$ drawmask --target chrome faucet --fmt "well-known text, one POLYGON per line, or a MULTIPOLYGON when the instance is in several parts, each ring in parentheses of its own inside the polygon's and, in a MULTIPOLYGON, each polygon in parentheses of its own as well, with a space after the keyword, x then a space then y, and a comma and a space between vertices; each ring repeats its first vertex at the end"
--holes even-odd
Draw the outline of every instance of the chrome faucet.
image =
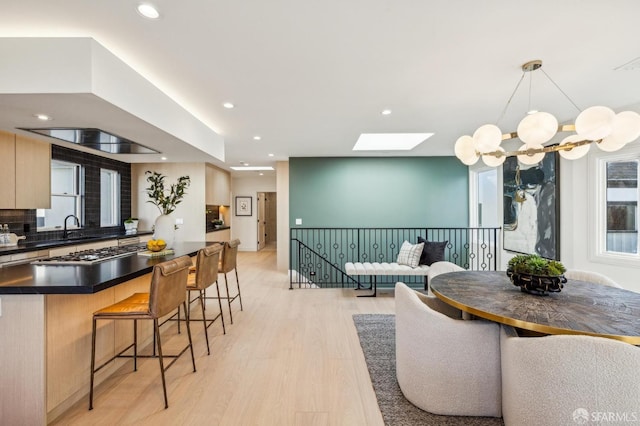
POLYGON ((63 239, 67 239, 68 237, 67 224, 67 220, 70 218, 74 218, 75 220, 77 228, 78 227, 80 227, 80 223, 79 218, 72 214, 65 217, 64 222, 64 228, 62 237, 63 239))

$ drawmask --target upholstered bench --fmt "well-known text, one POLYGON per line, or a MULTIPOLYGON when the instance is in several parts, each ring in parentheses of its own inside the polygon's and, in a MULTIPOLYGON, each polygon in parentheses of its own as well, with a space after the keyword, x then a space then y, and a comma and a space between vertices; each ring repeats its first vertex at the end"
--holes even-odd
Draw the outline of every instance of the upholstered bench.
POLYGON ((412 244, 405 240, 402 244, 399 251, 396 262, 347 262, 344 269, 346 274, 350 276, 369 276, 373 293, 367 296, 375 297, 377 290, 377 276, 424 276, 424 289, 427 290, 428 286, 428 274, 431 264, 443 260, 445 248, 449 241, 439 242, 430 242, 421 237, 418 237, 418 244, 412 244))
MULTIPOLYGON (((380 263, 376 262, 371 263, 367 262, 362 263, 358 262, 347 262, 345 265, 345 274, 352 276, 370 276, 373 292, 370 296, 376 296, 377 287, 376 276, 427 276, 430 267, 426 265, 419 265, 413 268, 407 265, 403 265, 396 263, 388 263, 384 262, 380 263)), ((425 281, 425 289, 427 288, 427 284, 425 281)))

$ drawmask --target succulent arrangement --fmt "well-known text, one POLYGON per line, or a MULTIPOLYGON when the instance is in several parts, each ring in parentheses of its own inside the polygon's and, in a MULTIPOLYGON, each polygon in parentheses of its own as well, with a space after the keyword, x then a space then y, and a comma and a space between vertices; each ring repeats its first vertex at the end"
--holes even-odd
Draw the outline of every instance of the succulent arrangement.
POLYGON ((524 255, 518 255, 509 260, 508 265, 508 269, 514 273, 544 276, 560 276, 567 270, 562 263, 558 261, 546 259, 536 254, 526 254, 524 255))
POLYGON ((563 264, 558 261, 546 259, 536 254, 528 254, 526 255, 518 255, 514 257, 508 262, 507 275, 515 286, 520 287, 521 291, 536 295, 545 295, 551 292, 560 292, 567 281, 563 274, 566 270, 563 264))

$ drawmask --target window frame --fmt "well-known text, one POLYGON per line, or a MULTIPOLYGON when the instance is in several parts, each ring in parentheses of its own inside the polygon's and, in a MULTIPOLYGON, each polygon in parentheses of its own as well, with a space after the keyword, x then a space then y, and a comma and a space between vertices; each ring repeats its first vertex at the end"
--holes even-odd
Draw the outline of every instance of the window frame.
MULTIPOLYGON (((588 243, 590 260, 595 262, 618 266, 629 266, 640 268, 640 249, 638 253, 607 252, 607 163, 614 161, 640 161, 640 146, 633 144, 615 152, 607 152, 595 149, 589 155, 589 169, 593 173, 588 173, 587 184, 592 189, 588 192, 589 198, 588 221, 590 229, 597 231, 589 234, 588 243)), ((637 190, 640 192, 640 185, 637 190)))
POLYGON ((100 197, 100 228, 120 226, 121 219, 121 174, 116 170, 101 167, 99 168, 100 176, 100 182, 102 183, 102 175, 103 171, 109 173, 113 191, 111 194, 111 216, 115 218, 115 222, 109 223, 103 223, 102 218, 103 199, 102 192, 102 184, 100 189, 101 192, 100 197))
MULTIPOLYGON (((67 165, 72 166, 75 170, 74 194, 60 193, 55 193, 51 191, 50 197, 61 197, 72 198, 76 200, 75 205, 75 212, 73 213, 79 220, 82 225, 84 222, 84 211, 85 169, 83 165, 75 162, 56 159, 51 159, 51 162, 61 163, 67 165)), ((58 225, 39 227, 36 226, 36 232, 43 232, 60 230, 64 227, 64 223, 58 225)), ((68 224, 68 229, 80 229, 80 226, 77 226, 75 222, 68 224)), ((38 210, 51 210, 49 209, 36 209, 36 219, 38 216, 38 210)))
POLYGON ((499 214, 502 210, 502 202, 501 198, 502 194, 502 178, 501 167, 493 167, 487 166, 481 163, 469 167, 469 227, 480 227, 479 218, 479 193, 478 189, 479 181, 479 175, 484 172, 493 171, 496 173, 496 204, 497 216, 495 219, 497 224, 496 227, 500 229, 503 225, 503 217, 499 214))

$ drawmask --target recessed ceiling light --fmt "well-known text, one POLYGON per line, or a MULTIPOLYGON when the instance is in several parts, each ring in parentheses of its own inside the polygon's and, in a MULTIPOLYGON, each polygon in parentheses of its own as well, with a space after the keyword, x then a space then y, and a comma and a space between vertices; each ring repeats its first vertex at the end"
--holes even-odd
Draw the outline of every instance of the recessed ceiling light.
POLYGON ((433 135, 433 133, 372 133, 368 134, 361 134, 353 148, 354 151, 369 151, 406 150, 410 150, 412 149, 433 135))
POLYGON ((273 153, 269 153, 268 156, 270 157, 274 157, 274 154, 273 153))
POLYGON ((231 109, 235 107, 235 105, 233 103, 229 102, 225 102, 224 104, 223 102, 223 107, 227 109, 231 109))
POLYGON ((384 115, 389 115, 393 112, 389 109, 385 109, 383 110, 382 110, 381 114, 384 115))
POLYGON ((274 170, 273 167, 267 166, 243 166, 241 167, 229 167, 233 170, 238 171, 255 171, 270 170, 274 170))
POLYGON ((261 172, 260 171, 259 176, 263 176, 265 174, 261 172))
POLYGON ((253 137, 253 139, 257 141, 261 140, 261 136, 256 135, 256 136, 253 137))
POLYGON ((138 5, 137 8, 138 13, 147 18, 152 19, 158 19, 160 15, 158 11, 153 5, 145 3, 138 5))
POLYGON ((35 117, 42 121, 49 121, 53 119, 48 115, 44 114, 34 114, 35 117))
POLYGON ((163 161, 166 161, 167 159, 167 157, 163 157, 165 156, 161 157, 162 162, 163 161))

